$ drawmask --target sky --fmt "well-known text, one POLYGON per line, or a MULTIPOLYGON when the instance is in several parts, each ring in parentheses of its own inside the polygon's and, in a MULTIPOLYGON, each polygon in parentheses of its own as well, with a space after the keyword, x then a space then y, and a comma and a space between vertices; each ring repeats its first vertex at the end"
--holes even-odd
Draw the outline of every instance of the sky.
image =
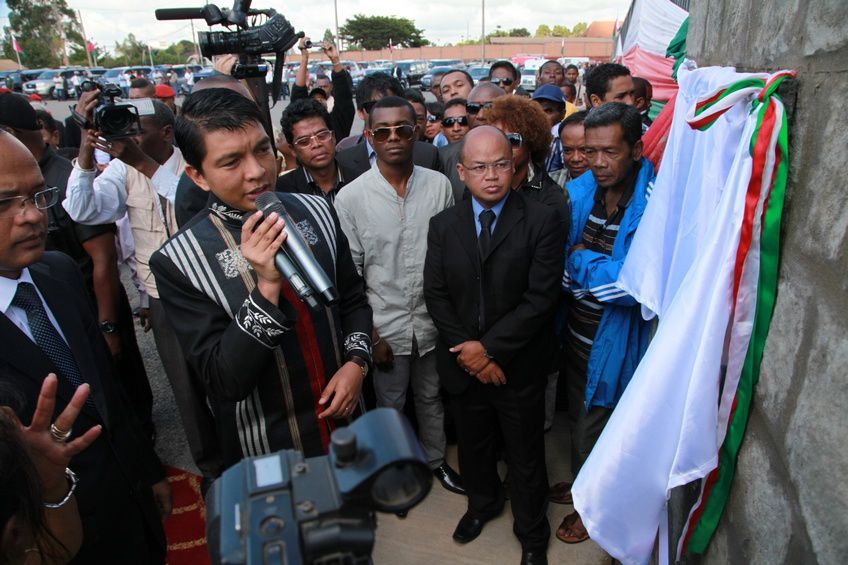
MULTIPOLYGON (((140 40, 157 47, 160 42, 167 44, 183 39, 192 39, 189 21, 157 22, 153 13, 156 8, 199 7, 207 3, 202 0, 148 0, 144 2, 122 2, 118 0, 66 0, 71 8, 80 10, 87 36, 108 49, 132 32, 140 40)), ((481 31, 481 0, 424 0, 420 2, 375 0, 338 0, 338 14, 339 26, 354 14, 399 16, 413 20, 418 28, 424 30, 424 37, 437 44, 454 43, 467 37, 478 38, 481 31)), ((624 19, 631 0, 534 0, 485 0, 486 31, 491 32, 499 25, 505 30, 524 26, 533 34, 539 24, 572 26, 581 21, 624 19)), ((252 8, 273 8, 284 15, 296 29, 314 37, 322 37, 325 29, 334 30, 334 0, 297 0, 289 2, 253 0, 252 8)), ((0 25, 8 25, 6 1, 0 0, 0 25)), ((208 30, 205 22, 199 20, 194 22, 197 30, 208 30)), ((233 0, 227 0, 218 7, 231 7, 233 0)))

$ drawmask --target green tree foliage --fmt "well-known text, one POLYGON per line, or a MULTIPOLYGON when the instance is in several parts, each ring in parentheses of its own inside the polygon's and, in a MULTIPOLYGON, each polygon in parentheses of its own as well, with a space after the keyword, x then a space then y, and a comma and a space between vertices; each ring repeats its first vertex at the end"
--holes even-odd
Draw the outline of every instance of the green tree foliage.
POLYGON ((74 11, 69 8, 65 0, 7 0, 10 26, 5 27, 3 31, 3 56, 14 60, 16 55, 9 40, 10 29, 14 30, 17 39, 23 51, 22 61, 26 66, 31 68, 59 66, 63 61, 63 32, 66 39, 67 49, 72 50, 76 47, 84 48, 85 42, 80 32, 74 11))
POLYGON ((550 27, 546 24, 542 24, 537 27, 537 29, 535 33, 535 37, 548 37, 552 35, 552 31, 550 27))
POLYGON ((531 37, 530 31, 525 28, 513 28, 508 31, 508 37, 531 37))
POLYGON ((380 49, 387 46, 390 38, 394 46, 413 47, 428 45, 429 41, 423 37, 423 30, 416 28, 414 22, 406 18, 400 18, 392 16, 366 16, 362 14, 356 14, 345 22, 339 29, 340 36, 352 46, 357 46, 364 49, 380 49))
POLYGON ((190 40, 181 40, 180 42, 171 44, 167 49, 161 50, 153 50, 153 56, 155 64, 185 64, 191 56, 196 54, 195 46, 190 40))
POLYGON ((585 22, 578 22, 571 30, 571 37, 582 37, 586 32, 588 28, 588 24, 585 22))
POLYGON ((114 52, 114 58, 117 63, 122 66, 141 65, 146 63, 149 64, 149 58, 147 46, 135 37, 131 32, 122 42, 116 42, 114 52))
POLYGON ((564 25, 555 25, 551 31, 551 35, 555 37, 571 37, 571 31, 568 26, 564 25))
POLYGON ((324 32, 322 40, 328 42, 335 42, 335 40, 333 32, 328 28, 324 32))

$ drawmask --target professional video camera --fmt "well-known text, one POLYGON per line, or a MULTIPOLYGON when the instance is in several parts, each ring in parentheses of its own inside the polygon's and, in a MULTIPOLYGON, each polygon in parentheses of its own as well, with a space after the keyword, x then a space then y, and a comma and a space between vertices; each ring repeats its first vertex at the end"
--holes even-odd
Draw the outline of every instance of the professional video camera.
POLYGON ((429 492, 433 479, 422 449, 405 418, 395 410, 384 408, 366 413, 348 427, 337 429, 331 436, 331 450, 327 456, 304 459, 301 453, 291 450, 246 459, 227 470, 212 486, 207 497, 207 541, 212 561, 216 564, 337 564, 354 565, 370 563, 376 523, 373 511, 401 513, 418 504, 429 492))
POLYGON ((231 74, 237 78, 245 78, 266 118, 266 130, 273 141, 274 136, 271 122, 267 88, 264 77, 267 72, 267 64, 262 61, 261 55, 271 53, 275 54, 272 94, 274 102, 279 99, 282 75, 286 52, 303 36, 303 32, 296 32, 286 18, 272 9, 250 9, 252 0, 235 0, 232 10, 221 9, 210 3, 201 8, 176 8, 155 10, 157 20, 203 19, 209 25, 237 26, 237 31, 198 32, 198 41, 202 55, 208 58, 216 55, 237 54, 239 59, 231 74), (247 21, 249 16, 264 16, 268 19, 261 25, 250 26, 247 21))
POLYGON ((100 132, 100 136, 107 140, 124 138, 138 135, 144 131, 141 129, 138 109, 134 103, 116 103, 115 99, 122 96, 122 91, 120 87, 114 84, 102 84, 88 80, 81 83, 80 88, 83 92, 99 90, 101 103, 94 109, 92 122, 88 120, 86 116, 79 114, 73 106, 71 107, 73 120, 83 129, 95 129, 100 132))

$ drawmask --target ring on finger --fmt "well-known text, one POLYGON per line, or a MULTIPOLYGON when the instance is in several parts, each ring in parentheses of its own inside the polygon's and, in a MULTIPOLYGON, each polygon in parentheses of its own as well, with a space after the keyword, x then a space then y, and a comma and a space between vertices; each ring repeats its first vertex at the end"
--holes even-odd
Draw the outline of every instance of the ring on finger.
POLYGON ((51 436, 54 440, 58 442, 63 443, 67 442, 70 438, 72 433, 71 429, 67 430, 63 430, 57 426, 54 422, 50 427, 50 432, 51 436))

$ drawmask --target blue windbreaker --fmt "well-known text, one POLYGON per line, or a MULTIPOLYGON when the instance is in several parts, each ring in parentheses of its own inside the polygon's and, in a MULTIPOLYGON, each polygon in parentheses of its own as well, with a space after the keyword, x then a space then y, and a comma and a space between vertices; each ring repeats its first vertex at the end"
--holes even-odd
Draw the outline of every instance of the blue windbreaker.
MULTIPOLYGON (((631 200, 626 209, 610 256, 588 250, 576 250, 567 259, 563 282, 564 290, 578 298, 590 293, 605 306, 588 361, 585 403, 587 410, 594 406, 613 408, 621 397, 647 347, 651 323, 643 320, 638 303, 615 285, 618 276, 643 213, 656 176, 653 165, 643 156, 631 200)), ((581 242, 584 228, 593 207, 597 186, 591 170, 566 184, 571 201, 572 218, 567 249, 581 242)))

